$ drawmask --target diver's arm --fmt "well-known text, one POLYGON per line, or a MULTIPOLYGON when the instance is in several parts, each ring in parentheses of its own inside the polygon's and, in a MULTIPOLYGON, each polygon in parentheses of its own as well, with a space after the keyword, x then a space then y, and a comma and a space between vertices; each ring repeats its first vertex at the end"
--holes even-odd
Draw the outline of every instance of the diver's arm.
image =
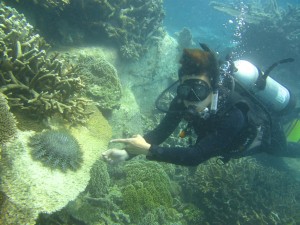
POLYGON ((183 103, 179 102, 178 98, 176 98, 171 102, 170 106, 169 111, 165 116, 160 123, 155 129, 144 135, 144 139, 149 143, 154 145, 158 145, 165 141, 172 133, 177 127, 180 122, 182 118, 182 113, 181 113, 184 109, 183 103))
POLYGON ((214 132, 197 141, 195 145, 191 147, 160 147, 152 144, 147 155, 147 159, 152 160, 166 162, 180 165, 191 166, 195 166, 215 156, 222 155, 222 151, 225 151, 235 138, 237 138, 239 133, 243 128, 246 124, 246 119, 243 113, 239 109, 234 107, 217 126, 214 132))

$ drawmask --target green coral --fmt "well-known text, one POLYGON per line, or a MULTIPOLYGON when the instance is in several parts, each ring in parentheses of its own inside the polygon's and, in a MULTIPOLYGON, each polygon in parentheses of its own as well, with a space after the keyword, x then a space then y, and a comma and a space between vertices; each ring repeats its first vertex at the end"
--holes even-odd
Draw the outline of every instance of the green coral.
POLYGON ((101 160, 97 160, 93 166, 90 172, 91 176, 91 178, 87 187, 90 197, 95 198, 99 198, 104 196, 108 193, 110 182, 110 178, 107 170, 107 166, 105 162, 101 160))
POLYGON ((126 177, 123 190, 122 189, 123 197, 123 202, 121 207, 125 213, 129 214, 132 221, 137 222, 139 221, 150 211, 161 206, 162 206, 168 209, 172 207, 173 200, 170 192, 171 188, 169 178, 163 169, 161 165, 155 162, 152 162, 140 160, 133 160, 125 165, 124 170, 126 177))

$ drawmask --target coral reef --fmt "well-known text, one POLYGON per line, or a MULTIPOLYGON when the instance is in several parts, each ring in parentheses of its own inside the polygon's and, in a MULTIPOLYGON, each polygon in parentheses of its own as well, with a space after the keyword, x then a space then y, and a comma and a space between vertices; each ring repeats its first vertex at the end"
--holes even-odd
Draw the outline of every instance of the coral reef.
POLYGON ((1 158, 1 146, 14 137, 17 132, 16 121, 13 115, 10 111, 8 104, 5 97, 1 92, 0 94, 0 160, 1 158))
POLYGON ((105 224, 128 225, 132 225, 131 221, 128 215, 124 213, 116 203, 121 202, 122 200, 122 194, 120 190, 117 186, 113 186, 109 188, 109 192, 103 197, 93 198, 86 193, 81 194, 76 200, 69 203, 64 211, 71 217, 74 218, 82 223, 87 224, 105 224))
MULTIPOLYGON (((105 0, 88 0, 82 1, 75 0, 45 1, 33 1, 19 1, 13 5, 17 5, 20 10, 31 12, 27 14, 35 14, 37 27, 50 39, 60 42, 63 40, 72 45, 76 40, 81 41, 85 38, 89 40, 93 38, 99 42, 107 40, 113 41, 118 47, 123 58, 128 59, 137 59, 146 52, 149 44, 155 42, 161 38, 165 33, 162 26, 162 22, 164 17, 163 0, 153 0, 144 2, 139 0, 128 1, 120 0, 115 0, 111 1, 105 0), (37 5, 41 7, 36 10, 29 11, 37 5), (51 30, 51 33, 46 30, 51 30)), ((12 4, 10 0, 5 2, 9 5, 12 4)))
POLYGON ((170 191, 171 187, 170 181, 168 175, 164 171, 162 167, 158 163, 141 160, 132 160, 125 165, 124 170, 126 176, 125 179, 125 183, 123 183, 122 188, 123 201, 121 207, 125 213, 129 214, 132 222, 137 223, 141 222, 142 218, 150 211, 153 213, 157 208, 161 207, 165 208, 166 218, 171 211, 173 216, 169 215, 171 219, 176 219, 173 214, 175 214, 171 209, 173 201, 172 196, 170 191))
POLYGON ((90 179, 90 170, 103 151, 107 150, 107 145, 111 137, 111 129, 108 123, 101 113, 97 110, 96 106, 88 106, 88 112, 93 112, 84 126, 74 126, 70 127, 68 122, 64 124, 61 120, 51 122, 52 126, 56 125, 58 129, 67 129, 70 134, 74 137, 79 144, 82 151, 82 162, 80 167, 76 171, 70 170, 64 172, 46 167, 41 163, 32 159, 29 144, 30 140, 36 133, 32 131, 19 131, 14 142, 10 142, 3 147, 3 156, 0 162, 1 189, 7 197, 7 198, 1 209, 0 221, 4 224, 34 224, 36 219, 41 212, 49 214, 62 209, 70 201, 75 199, 87 186, 90 179))
POLYGON ((233 160, 225 165, 221 165, 212 160, 202 165, 198 166, 194 174, 188 176, 183 182, 185 198, 203 211, 203 221, 199 221, 195 224, 201 224, 205 221, 210 224, 299 224, 299 219, 298 215, 300 205, 297 199, 300 197, 300 183, 296 181, 285 172, 281 172, 270 167, 266 167, 259 164, 253 159, 243 158, 245 159, 233 160))
POLYGON ((180 31, 175 33, 176 37, 177 37, 178 47, 177 46, 179 53, 180 51, 180 55, 181 54, 184 48, 190 48, 194 45, 193 41, 193 37, 190 29, 189 29, 185 27, 180 31))
POLYGON ((88 99, 80 98, 79 94, 84 86, 79 76, 79 69, 70 65, 66 65, 55 55, 48 59, 46 55, 46 50, 49 46, 39 35, 35 33, 33 27, 28 23, 23 15, 18 13, 15 9, 5 6, 1 2, 0 29, 0 92, 7 95, 9 104, 13 110, 14 108, 26 110, 32 115, 43 118, 51 117, 54 114, 59 113, 66 119, 75 123, 80 122, 84 123, 88 116, 83 110, 88 103, 88 99))
POLYGON ((37 4, 44 8, 49 9, 55 9, 55 10, 59 9, 61 11, 68 5, 70 4, 70 0, 38 0, 40 1, 33 0, 29 0, 35 4, 37 4))
POLYGON ((59 169, 65 173, 68 169, 75 171, 80 168, 82 161, 82 152, 79 145, 77 141, 71 134, 64 130, 48 130, 43 132, 36 134, 30 138, 29 146, 32 148, 31 153, 32 158, 35 160, 41 161, 44 165, 49 167, 52 169, 59 169))
POLYGON ((84 90, 89 98, 94 101, 103 114, 108 114, 115 109, 119 108, 120 104, 120 99, 122 95, 122 89, 120 80, 118 76, 117 70, 113 64, 116 57, 113 53, 108 53, 105 51, 114 51, 111 49, 106 49, 103 47, 99 47, 95 48, 91 47, 85 47, 83 48, 76 48, 65 51, 62 50, 58 52, 64 60, 77 65, 81 70, 82 75, 82 79, 85 84, 84 90))
POLYGON ((93 166, 90 172, 91 174, 91 178, 88 185, 86 190, 88 191, 90 197, 93 198, 99 198, 105 196, 108 192, 109 187, 110 183, 110 178, 108 173, 107 168, 106 162, 102 161, 103 160, 98 160, 93 166))
POLYGON ((85 75, 86 82, 87 86, 86 88, 88 96, 94 101, 101 111, 111 111, 114 109, 118 108, 120 104, 119 101, 122 95, 122 92, 120 80, 119 80, 116 68, 106 60, 103 58, 95 58, 92 56, 81 56, 78 60, 78 66, 84 67, 82 71, 85 75))

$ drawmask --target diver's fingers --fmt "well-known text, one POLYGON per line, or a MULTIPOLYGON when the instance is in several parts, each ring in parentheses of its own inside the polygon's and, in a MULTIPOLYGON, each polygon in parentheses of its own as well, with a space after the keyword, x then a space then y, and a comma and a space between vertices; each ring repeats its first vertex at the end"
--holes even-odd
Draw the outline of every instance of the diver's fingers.
POLYGON ((113 139, 109 142, 112 143, 117 143, 115 142, 124 143, 128 143, 132 142, 132 138, 128 138, 124 139, 113 139))

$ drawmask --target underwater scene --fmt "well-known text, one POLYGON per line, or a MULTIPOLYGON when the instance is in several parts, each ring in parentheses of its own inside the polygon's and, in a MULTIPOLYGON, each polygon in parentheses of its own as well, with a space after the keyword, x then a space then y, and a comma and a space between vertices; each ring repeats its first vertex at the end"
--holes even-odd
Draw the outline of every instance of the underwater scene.
POLYGON ((300 0, 101 0, 0 0, 0 225, 234 225, 300 225, 300 0))

